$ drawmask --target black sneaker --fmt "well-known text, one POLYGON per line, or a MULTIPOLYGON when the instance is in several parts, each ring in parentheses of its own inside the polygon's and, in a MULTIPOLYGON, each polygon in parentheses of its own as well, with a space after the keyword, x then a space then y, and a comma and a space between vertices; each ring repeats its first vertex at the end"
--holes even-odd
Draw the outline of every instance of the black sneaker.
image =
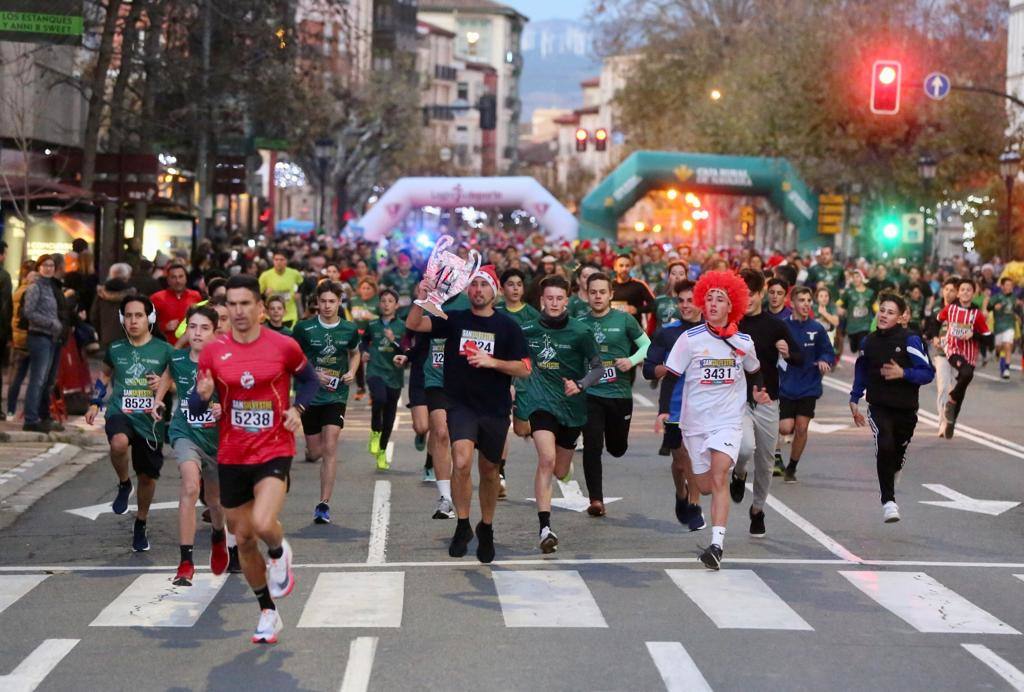
POLYGON ((954 435, 954 430, 957 416, 956 413, 956 405, 952 402, 947 402, 945 406, 945 424, 944 435, 946 439, 951 439, 954 435))
POLYGON ((732 475, 729 490, 733 502, 738 504, 742 502, 745 494, 745 488, 746 474, 741 478, 734 472, 732 475))
POLYGON ((476 532, 478 543, 476 553, 478 560, 482 563, 486 564, 490 563, 494 560, 495 554, 493 526, 485 524, 481 520, 476 527, 476 532))
POLYGON ((700 561, 709 569, 716 571, 720 569, 723 551, 719 546, 712 544, 707 547, 701 554, 699 557, 700 561))
POLYGON ((24 423, 22 429, 23 431, 44 433, 47 431, 42 424, 37 422, 38 423, 24 423))
POLYGON ((474 534, 472 529, 467 525, 458 525, 450 543, 448 552, 451 557, 459 558, 464 557, 468 549, 468 544, 473 538, 474 534))
POLYGON ((423 451, 426 446, 426 435, 422 434, 417 434, 414 439, 414 446, 417 451, 423 451))
POLYGON ((749 513, 750 517, 750 535, 757 538, 762 538, 766 535, 765 520, 765 514, 763 510, 755 513, 755 512, 752 506, 749 513))
POLYGON ((670 456, 670 451, 668 447, 662 446, 659 448, 658 455, 661 456, 670 456))
POLYGON ((795 472, 796 470, 795 468, 787 467, 784 472, 784 477, 783 479, 785 484, 794 484, 798 482, 795 472))
POLYGON ((51 419, 47 419, 40 422, 45 432, 64 432, 65 428, 62 424, 55 420, 51 419))
POLYGON ((133 533, 132 548, 133 552, 144 552, 150 550, 150 546, 146 528, 146 524, 136 521, 134 525, 133 533))
POLYGON ((112 510, 114 514, 122 515, 126 513, 128 509, 128 502, 133 489, 132 481, 130 479, 119 483, 117 489, 117 494, 112 504, 112 510))
POLYGON ((687 499, 681 499, 676 496, 675 505, 675 514, 679 523, 687 527, 691 513, 691 506, 687 499))
POLYGON ((773 477, 783 476, 785 472, 785 465, 780 451, 776 451, 774 457, 775 455, 775 464, 773 470, 773 477))
POLYGON ((237 546, 232 546, 228 548, 229 558, 227 572, 233 574, 237 574, 242 572, 242 568, 240 562, 238 550, 237 546))
POLYGON ((690 504, 690 513, 688 519, 688 527, 691 532, 702 530, 706 527, 706 522, 703 516, 701 504, 690 504))

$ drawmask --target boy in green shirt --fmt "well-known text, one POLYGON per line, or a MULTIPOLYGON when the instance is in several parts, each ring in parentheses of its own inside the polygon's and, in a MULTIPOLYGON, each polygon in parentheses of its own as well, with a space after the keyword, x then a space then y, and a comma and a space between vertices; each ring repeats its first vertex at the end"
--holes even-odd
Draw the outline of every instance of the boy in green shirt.
POLYGON ((1001 293, 990 298, 987 307, 994 315, 994 326, 993 330, 995 349, 999 357, 999 366, 1002 379, 1006 380, 1010 379, 1010 357, 1012 353, 1016 332, 1016 314, 1017 300, 1014 295, 1014 281, 1009 277, 1005 277, 999 282, 1001 293))
POLYGON ((390 469, 390 462, 387 456, 387 449, 396 416, 398 402, 404 385, 404 368, 409 360, 399 344, 405 333, 405 325, 397 316, 399 296, 395 289, 385 288, 380 293, 380 307, 381 317, 369 324, 362 337, 363 362, 367 373, 367 383, 371 400, 371 431, 368 449, 375 457, 377 469, 383 471, 390 469))

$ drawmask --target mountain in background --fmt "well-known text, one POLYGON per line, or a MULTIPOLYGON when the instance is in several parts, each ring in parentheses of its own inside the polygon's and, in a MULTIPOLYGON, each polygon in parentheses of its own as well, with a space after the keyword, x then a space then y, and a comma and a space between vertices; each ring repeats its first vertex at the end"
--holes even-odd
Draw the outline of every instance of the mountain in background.
POLYGON ((535 108, 558 108, 573 109, 582 106, 582 92, 579 82, 599 74, 601 62, 593 55, 593 34, 582 21, 555 19, 527 23, 524 30, 521 45, 524 63, 520 84, 520 97, 523 103, 522 122, 528 123, 535 108))

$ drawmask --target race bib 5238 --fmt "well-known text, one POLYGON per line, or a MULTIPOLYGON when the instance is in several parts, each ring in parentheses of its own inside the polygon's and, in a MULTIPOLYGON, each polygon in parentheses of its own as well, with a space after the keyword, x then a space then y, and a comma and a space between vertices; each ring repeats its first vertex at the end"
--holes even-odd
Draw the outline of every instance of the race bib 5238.
POLYGON ((231 426, 249 432, 258 432, 272 428, 274 424, 274 411, 271 401, 236 401, 231 411, 231 426))

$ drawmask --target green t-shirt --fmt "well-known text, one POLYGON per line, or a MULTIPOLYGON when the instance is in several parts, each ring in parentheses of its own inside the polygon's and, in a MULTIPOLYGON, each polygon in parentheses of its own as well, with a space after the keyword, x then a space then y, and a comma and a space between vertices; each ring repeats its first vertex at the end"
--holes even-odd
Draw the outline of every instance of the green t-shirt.
POLYGON ((1012 296, 1008 296, 1004 294, 1001 294, 991 297, 987 308, 994 314, 994 332, 998 333, 1001 332, 1015 329, 1016 323, 1014 312, 1015 300, 1012 296))
POLYGON ((265 297, 271 295, 278 295, 284 300, 285 308, 284 323, 289 324, 294 324, 298 318, 296 298, 296 292, 304 282, 304 276, 297 270, 288 266, 280 275, 273 267, 265 271, 259 276, 259 285, 260 291, 265 297))
POLYGON ((843 292, 841 302, 847 313, 846 334, 852 334, 869 331, 873 317, 874 292, 866 288, 861 292, 851 288, 843 292))
POLYGON ((349 351, 357 349, 359 344, 359 334, 356 326, 353 322, 342 320, 332 326, 325 326, 317 316, 300 322, 294 327, 293 336, 316 371, 334 378, 328 386, 321 384, 311 405, 321 405, 347 402, 349 391, 348 385, 340 379, 348 369, 349 351))
MULTIPOLYGON (((445 339, 432 339, 428 356, 423 365, 424 371, 424 388, 444 388, 444 359, 445 339)), ((442 307, 446 313, 451 310, 467 310, 472 307, 465 293, 460 293, 448 300, 442 307)), ((440 319, 435 316, 430 319, 440 319)))
POLYGON ((634 317, 624 312, 612 309, 602 317, 595 317, 591 312, 579 321, 590 328, 596 341, 604 370, 600 382, 587 390, 587 394, 607 398, 630 398, 632 394, 632 384, 630 378, 616 368, 613 362, 619 358, 631 356, 637 348, 635 342, 643 333, 638 323, 634 317))
POLYGON ((678 300, 675 296, 662 295, 655 298, 655 303, 654 312, 656 320, 656 325, 659 327, 675 320, 681 319, 681 315, 678 307, 678 300))
POLYGON ((198 416, 190 413, 187 400, 196 383, 197 363, 192 361, 189 348, 175 350, 171 358, 170 365, 170 375, 175 384, 177 395, 177 404, 172 416, 169 428, 169 438, 172 443, 178 439, 190 439, 205 453, 215 458, 218 446, 218 434, 217 423, 213 418, 211 409, 198 416))
POLYGON ((367 377, 378 377, 382 379, 387 387, 393 389, 401 389, 404 384, 404 369, 395 365, 393 361, 394 357, 400 354, 396 343, 401 341, 406 329, 404 323, 395 316, 386 325, 381 317, 369 324, 363 337, 363 341, 367 348, 370 358, 366 371, 367 377), (385 333, 391 330, 391 338, 385 333))
POLYGON ((532 365, 530 377, 516 381, 516 417, 525 421, 533 411, 544 411, 553 414, 561 424, 570 427, 580 427, 586 422, 587 412, 586 395, 582 393, 571 397, 565 396, 563 378, 575 381, 580 379, 589 371, 591 359, 597 354, 597 345, 590 329, 582 322, 570 319, 562 329, 553 329, 543 326, 538 319, 523 325, 523 333, 527 343, 532 365))
POLYGON ((165 424, 160 420, 154 431, 154 420, 150 413, 154 403, 154 393, 150 388, 146 378, 148 374, 162 375, 168 367, 175 349, 164 340, 152 338, 143 346, 134 346, 125 338, 112 343, 108 349, 104 362, 112 371, 112 382, 111 393, 107 403, 107 417, 117 414, 127 415, 134 431, 153 443, 163 440, 165 424))
POLYGON ((924 319, 924 310, 926 301, 923 297, 917 300, 907 297, 906 300, 910 314, 910 324, 919 328, 923 323, 924 319))
POLYGON ((287 325, 283 324, 279 327, 276 327, 268 321, 263 323, 262 326, 286 336, 292 336, 292 331, 287 325))
POLYGON ((376 295, 367 301, 357 295, 350 300, 350 312, 352 320, 360 330, 365 330, 368 324, 379 317, 379 299, 376 295))
POLYGON ((522 327, 527 323, 535 320, 540 317, 540 312, 530 304, 523 303, 518 311, 510 311, 503 301, 502 303, 495 305, 495 310, 505 313, 515 321, 522 327))
POLYGON ((413 299, 416 294, 417 287, 421 279, 417 271, 413 270, 406 276, 401 276, 396 268, 385 275, 382 283, 386 287, 394 289, 399 294, 398 304, 400 309, 407 311, 412 304, 413 299))
POLYGON ((641 272, 644 280, 649 286, 652 291, 656 293, 661 291, 666 280, 667 268, 667 264, 662 260, 657 262, 648 262, 643 264, 641 272))
POLYGON ((834 302, 839 296, 841 290, 840 285, 844 277, 844 270, 838 263, 834 262, 829 268, 819 264, 812 265, 808 270, 806 285, 814 289, 820 281, 828 287, 831 298, 834 302))
POLYGON ((576 293, 569 297, 568 307, 568 311, 570 319, 581 319, 590 313, 590 306, 586 301, 580 298, 576 293))

